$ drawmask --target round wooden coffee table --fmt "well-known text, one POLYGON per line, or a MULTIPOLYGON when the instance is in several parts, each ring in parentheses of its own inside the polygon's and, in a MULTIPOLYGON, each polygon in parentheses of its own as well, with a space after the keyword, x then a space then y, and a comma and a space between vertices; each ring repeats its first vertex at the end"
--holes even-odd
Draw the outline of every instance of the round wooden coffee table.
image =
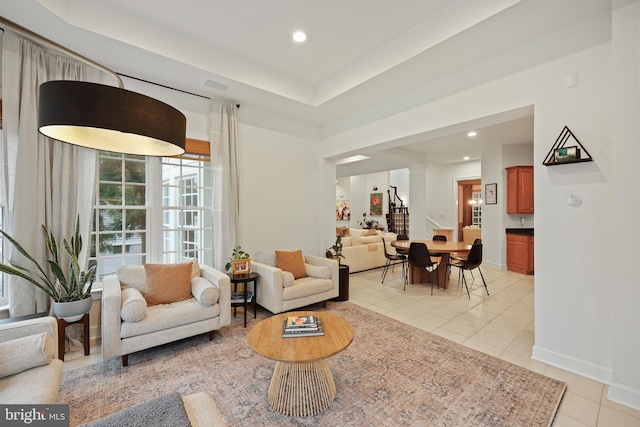
POLYGON ((325 312, 300 311, 283 313, 263 320, 253 327, 248 335, 248 343, 255 352, 271 360, 275 360, 276 364, 268 392, 268 401, 274 409, 288 416, 309 416, 317 414, 329 406, 335 398, 336 389, 332 374, 326 359, 340 352, 350 345, 354 336, 354 330, 351 324, 341 317, 325 312), (304 316, 313 315, 322 319, 325 335, 308 337, 282 338, 283 320, 289 316, 304 316))

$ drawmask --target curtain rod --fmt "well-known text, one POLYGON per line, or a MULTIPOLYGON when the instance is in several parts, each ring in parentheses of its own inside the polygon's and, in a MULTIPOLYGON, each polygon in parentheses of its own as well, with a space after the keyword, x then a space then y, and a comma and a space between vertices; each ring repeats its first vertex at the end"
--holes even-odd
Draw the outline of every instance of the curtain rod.
MULTIPOLYGON (((211 99, 210 97, 203 95, 176 88, 162 84, 147 80, 124 74, 118 72, 118 75, 124 77, 128 78, 142 82, 154 85, 168 89, 176 91, 190 95, 206 99, 211 99)), ((235 104, 238 109, 240 108, 240 104, 235 104)))
POLYGON ((115 72, 108 68, 71 50, 38 34, 7 19, 0 15, 0 26, 4 25, 39 44, 43 44, 50 48, 57 50, 75 59, 88 64, 110 75, 114 78, 121 89, 124 89, 124 85, 121 78, 115 72))

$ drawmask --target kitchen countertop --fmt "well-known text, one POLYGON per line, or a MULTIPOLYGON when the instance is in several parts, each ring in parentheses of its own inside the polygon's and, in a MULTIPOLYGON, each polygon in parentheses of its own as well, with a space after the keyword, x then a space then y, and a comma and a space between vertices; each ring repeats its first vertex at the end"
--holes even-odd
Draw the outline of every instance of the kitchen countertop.
POLYGON ((534 235, 534 228, 506 228, 506 233, 514 234, 527 235, 534 235))

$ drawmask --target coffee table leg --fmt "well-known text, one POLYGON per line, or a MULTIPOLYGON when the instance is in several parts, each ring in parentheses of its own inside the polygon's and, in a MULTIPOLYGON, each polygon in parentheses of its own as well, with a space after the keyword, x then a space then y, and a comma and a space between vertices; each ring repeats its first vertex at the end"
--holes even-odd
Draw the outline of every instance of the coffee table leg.
POLYGON ((286 415, 299 417, 315 415, 329 406, 336 397, 336 389, 332 373, 325 359, 314 362, 303 362, 291 363, 277 362, 274 371, 268 392, 268 400, 274 409, 286 415))

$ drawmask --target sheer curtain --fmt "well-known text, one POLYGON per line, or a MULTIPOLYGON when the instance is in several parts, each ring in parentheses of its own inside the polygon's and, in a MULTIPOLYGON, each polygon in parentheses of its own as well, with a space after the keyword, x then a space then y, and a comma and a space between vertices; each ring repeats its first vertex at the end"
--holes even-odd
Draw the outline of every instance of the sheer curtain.
MULTIPOLYGON (((91 66, 64 56, 52 53, 21 38, 9 30, 5 30, 3 38, 2 65, 3 125, 3 158, 5 169, 5 187, 8 210, 6 229, 41 265, 46 266, 47 250, 40 225, 46 225, 59 239, 71 237, 77 216, 80 215, 81 233, 85 236, 83 252, 85 263, 88 259, 89 237, 94 190, 96 159, 96 151, 67 144, 44 137, 37 131, 38 89, 40 84, 50 80, 69 80, 100 81, 101 73, 91 66)), ((20 316, 49 310, 49 297, 33 285, 11 275, 9 285, 10 316, 20 316)), ((28 265, 17 251, 11 249, 10 260, 20 265, 28 265)))
POLYGON ((237 241, 239 210, 239 187, 237 157, 237 108, 235 104, 227 101, 212 100, 211 104, 210 125, 210 140, 213 183, 213 268, 223 271, 226 260, 237 241))

